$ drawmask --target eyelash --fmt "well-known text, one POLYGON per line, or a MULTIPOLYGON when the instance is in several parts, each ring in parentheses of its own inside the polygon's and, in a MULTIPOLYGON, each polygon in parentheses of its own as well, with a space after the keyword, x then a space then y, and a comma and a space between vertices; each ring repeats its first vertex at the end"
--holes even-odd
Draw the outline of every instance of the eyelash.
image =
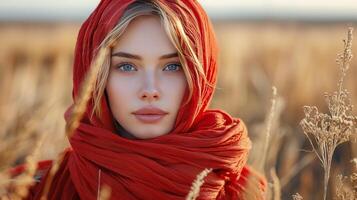
MULTIPOLYGON (((133 64, 129 63, 128 63, 124 62, 126 63, 121 63, 121 64, 117 66, 117 68, 124 72, 128 72, 128 71, 122 70, 122 67, 126 65, 129 65, 133 67, 134 68, 135 68, 133 64)), ((181 64, 177 63, 170 63, 166 65, 164 69, 168 66, 173 65, 179 66, 177 67, 180 68, 182 67, 181 64)), ((171 70, 174 71, 178 71, 181 69, 176 69, 178 70, 171 70)), ((137 71, 137 69, 136 69, 132 71, 137 71)), ((133 70, 129 70, 129 73, 131 71, 133 70)), ((171 71, 170 69, 169 71, 171 71)))

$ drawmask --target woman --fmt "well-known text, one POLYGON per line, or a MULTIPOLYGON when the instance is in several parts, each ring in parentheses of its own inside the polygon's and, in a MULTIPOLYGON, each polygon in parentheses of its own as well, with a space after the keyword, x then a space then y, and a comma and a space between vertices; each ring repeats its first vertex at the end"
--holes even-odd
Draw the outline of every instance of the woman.
POLYGON ((39 166, 39 182, 31 188, 28 199, 39 199, 44 195, 51 199, 98 199, 102 186, 111 187, 111 199, 185 199, 197 175, 206 168, 212 169, 199 189, 198 199, 263 199, 267 180, 245 164, 251 146, 246 127, 240 119, 232 117, 224 111, 208 109, 216 84, 217 68, 217 46, 212 26, 206 14, 196 0, 158 0, 146 1, 124 0, 102 0, 81 27, 76 43, 73 77, 73 94, 74 104, 65 112, 65 118, 70 127, 74 124, 73 120, 80 102, 86 96, 84 91, 89 88, 88 103, 78 125, 69 136, 71 147, 65 150, 58 169, 52 177, 49 171, 54 168, 52 162, 42 162, 39 166), (92 73, 96 74, 93 88, 89 87, 92 73))

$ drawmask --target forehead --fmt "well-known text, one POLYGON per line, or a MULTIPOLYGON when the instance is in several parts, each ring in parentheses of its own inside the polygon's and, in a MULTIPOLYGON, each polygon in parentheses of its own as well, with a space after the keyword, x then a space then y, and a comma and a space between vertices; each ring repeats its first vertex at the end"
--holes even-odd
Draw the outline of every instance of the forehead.
POLYGON ((117 41, 115 46, 113 47, 113 51, 123 51, 130 52, 138 54, 142 53, 145 54, 149 53, 154 54, 164 54, 168 52, 175 52, 175 48, 165 31, 164 27, 159 16, 151 15, 145 15, 137 17, 131 21, 117 41))

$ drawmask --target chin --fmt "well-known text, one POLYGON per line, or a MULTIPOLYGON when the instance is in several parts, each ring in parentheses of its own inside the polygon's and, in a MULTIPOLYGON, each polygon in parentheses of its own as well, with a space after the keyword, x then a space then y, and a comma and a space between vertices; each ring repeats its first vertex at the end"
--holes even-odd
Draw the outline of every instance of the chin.
POLYGON ((136 137, 140 139, 150 139, 154 138, 167 134, 167 131, 159 130, 151 130, 150 132, 150 129, 145 129, 144 131, 139 133, 135 134, 135 138, 136 137))

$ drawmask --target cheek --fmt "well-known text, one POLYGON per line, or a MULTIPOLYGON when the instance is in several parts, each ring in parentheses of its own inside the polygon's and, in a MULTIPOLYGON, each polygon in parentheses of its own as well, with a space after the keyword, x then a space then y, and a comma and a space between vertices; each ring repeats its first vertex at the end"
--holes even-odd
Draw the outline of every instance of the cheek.
POLYGON ((177 109, 178 109, 179 106, 183 97, 185 90, 187 86, 186 79, 184 75, 185 74, 180 74, 180 75, 172 77, 166 77, 168 78, 163 80, 165 81, 162 83, 163 88, 169 99, 170 97, 169 103, 177 109))
POLYGON ((106 84, 106 89, 111 107, 114 111, 122 111, 126 109, 124 108, 130 108, 127 104, 132 101, 135 96, 136 95, 132 92, 135 91, 135 82, 128 80, 130 79, 116 77, 115 75, 109 75, 107 85, 106 84))

